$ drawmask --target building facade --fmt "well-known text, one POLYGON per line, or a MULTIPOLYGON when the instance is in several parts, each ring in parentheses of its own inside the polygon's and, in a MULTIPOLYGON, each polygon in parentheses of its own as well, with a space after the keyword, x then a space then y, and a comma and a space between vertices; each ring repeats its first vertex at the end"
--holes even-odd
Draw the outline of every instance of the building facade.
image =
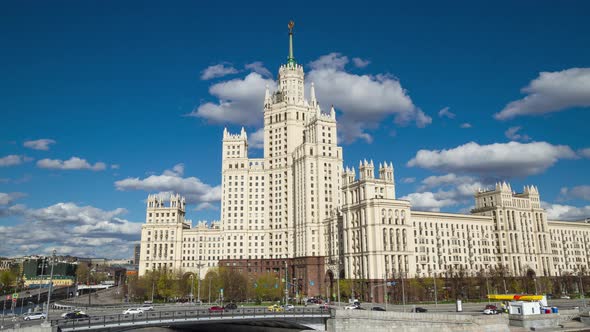
POLYGON ((391 162, 379 163, 376 171, 373 161, 362 160, 357 170, 343 167, 343 151, 337 141, 337 121, 334 106, 324 113, 316 96, 314 83, 310 81, 307 99, 304 68, 293 58, 293 34, 290 29, 288 61, 279 67, 276 92, 266 89, 262 114, 264 121, 264 153, 262 158, 249 158, 248 153, 248 136, 243 127, 239 135, 223 130, 221 183, 222 191, 220 221, 191 227, 191 222, 185 219, 185 201, 179 195, 171 196, 169 203, 156 196, 148 196, 146 221, 142 233, 139 273, 162 268, 202 274, 210 267, 223 266, 254 275, 271 272, 287 274, 293 292, 312 296, 331 294, 334 280, 340 278, 363 280, 370 286, 385 279, 435 276, 459 269, 471 274, 502 268, 512 275, 524 275, 531 270, 538 276, 587 271, 590 251, 590 224, 583 222, 550 221, 540 203, 539 191, 535 186, 525 187, 522 193, 514 193, 509 184, 500 182, 492 189, 475 192, 475 207, 470 214, 413 211, 410 202, 396 198, 394 168, 391 162))

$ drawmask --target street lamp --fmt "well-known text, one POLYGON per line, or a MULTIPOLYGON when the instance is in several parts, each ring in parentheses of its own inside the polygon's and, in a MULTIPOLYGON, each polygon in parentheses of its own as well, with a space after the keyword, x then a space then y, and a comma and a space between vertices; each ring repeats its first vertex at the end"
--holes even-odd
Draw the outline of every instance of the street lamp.
POLYGON ((198 269, 198 278, 197 283, 198 283, 197 287, 197 291, 198 295, 197 296, 197 300, 199 303, 199 304, 201 303, 200 294, 200 273, 201 269, 204 265, 205 264, 201 264, 200 258, 197 265, 198 269))
POLYGON ((51 264, 51 268, 49 286, 48 296, 47 300, 46 313, 44 324, 45 326, 50 323, 48 323, 51 295, 52 295, 53 283, 52 284, 54 264, 56 259, 56 251, 54 248, 53 252, 51 264))
MULTIPOLYGON (((46 262, 46 257, 43 257, 41 271, 41 275, 42 277, 44 273, 44 269, 46 262)), ((39 305, 40 301, 41 291, 41 287, 39 287, 38 297, 37 302, 37 306, 39 305)))
POLYGON ((189 277, 191 281, 191 289, 189 297, 190 299, 191 305, 193 302, 193 298, 194 290, 193 292, 194 286, 194 276, 192 273, 189 277))

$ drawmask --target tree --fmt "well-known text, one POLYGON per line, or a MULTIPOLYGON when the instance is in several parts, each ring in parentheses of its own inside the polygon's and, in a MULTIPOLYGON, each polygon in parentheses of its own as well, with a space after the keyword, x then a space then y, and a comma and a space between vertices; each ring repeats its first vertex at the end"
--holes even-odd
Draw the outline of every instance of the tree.
POLYGON ((281 299, 282 293, 282 288, 279 287, 281 283, 275 275, 271 273, 266 273, 266 274, 259 276, 256 280, 253 286, 256 299, 263 301, 276 301, 281 299))
POLYGON ((5 270, 0 272, 0 289, 2 293, 6 293, 11 288, 16 285, 17 278, 17 274, 10 270, 5 270))
POLYGON ((246 299, 246 295, 247 281, 246 277, 242 274, 238 272, 233 269, 223 268, 219 268, 219 275, 224 291, 224 300, 233 301, 241 301, 246 299))

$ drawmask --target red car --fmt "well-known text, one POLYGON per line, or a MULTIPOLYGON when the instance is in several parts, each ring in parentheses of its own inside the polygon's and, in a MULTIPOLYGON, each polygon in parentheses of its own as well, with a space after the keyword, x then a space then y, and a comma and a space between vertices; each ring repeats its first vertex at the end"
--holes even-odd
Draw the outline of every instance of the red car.
POLYGON ((208 311, 209 313, 222 312, 224 311, 224 308, 219 306, 213 306, 208 309, 208 311))

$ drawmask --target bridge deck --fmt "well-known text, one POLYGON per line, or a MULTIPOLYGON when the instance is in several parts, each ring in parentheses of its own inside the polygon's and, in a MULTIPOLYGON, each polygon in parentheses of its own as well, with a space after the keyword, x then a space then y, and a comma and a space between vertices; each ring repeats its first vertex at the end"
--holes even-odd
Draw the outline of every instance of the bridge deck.
POLYGON ((250 308, 246 309, 239 309, 221 312, 210 312, 206 309, 194 310, 183 310, 152 312, 146 312, 140 315, 130 315, 118 314, 92 317, 78 320, 52 320, 51 325, 58 327, 62 331, 77 331, 81 330, 88 331, 106 330, 115 328, 120 329, 127 329, 140 327, 159 326, 182 325, 193 324, 201 322, 231 322, 261 320, 290 320, 288 321, 311 318, 330 318, 332 314, 330 310, 318 308, 296 308, 292 310, 284 312, 275 312, 261 308, 250 308))

